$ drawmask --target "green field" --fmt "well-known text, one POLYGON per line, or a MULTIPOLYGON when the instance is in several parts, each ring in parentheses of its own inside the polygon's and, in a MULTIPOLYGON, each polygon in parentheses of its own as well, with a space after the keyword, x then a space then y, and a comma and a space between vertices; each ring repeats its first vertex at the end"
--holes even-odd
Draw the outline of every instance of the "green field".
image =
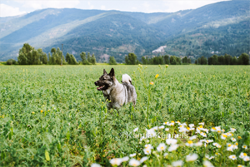
MULTIPOLYGON (((237 164, 249 165, 249 161, 239 158, 240 153, 245 152, 249 156, 250 139, 249 135, 250 123, 250 66, 199 66, 187 65, 166 67, 162 66, 114 66, 116 78, 120 81, 123 73, 130 74, 138 96, 136 108, 129 104, 118 110, 107 110, 102 93, 97 90, 94 84, 102 74, 103 67, 109 72, 112 66, 79 66, 0 66, 0 166, 89 166, 93 163, 97 163, 103 166, 111 166, 110 160, 114 158, 120 158, 136 153, 135 160, 147 156, 148 160, 138 163, 142 166, 165 166, 181 159, 185 166, 202 166, 206 160, 217 166, 237 166, 237 164), (229 134, 226 139, 220 139, 223 132, 209 132, 205 138, 191 130, 178 139, 179 148, 172 152, 156 150, 159 143, 166 143, 166 134, 180 134, 177 123, 169 127, 169 131, 155 131, 162 136, 145 139, 140 141, 141 135, 146 133, 146 130, 170 121, 186 122, 198 128, 200 122, 205 122, 203 128, 211 129, 213 127, 219 126, 227 132, 232 128, 237 128, 233 134, 238 143, 233 142, 229 134), (185 147, 185 143, 189 141, 188 137, 197 134, 196 143, 201 139, 210 139, 219 143, 222 147, 217 149, 211 142, 205 147, 185 147), (199 157, 193 162, 188 162, 184 156, 195 152, 199 157), (151 154, 147 154, 143 151, 145 144, 150 144, 154 147, 151 154), (225 151, 228 143, 236 144, 238 148, 232 151, 225 151), (229 155, 237 155, 237 160, 230 159, 229 155), (207 158, 206 154, 216 157, 212 159, 207 158), (140 129, 136 132, 132 132, 136 127, 140 129), (156 74, 160 74, 158 78, 154 78, 156 74), (247 149, 241 148, 246 145, 247 149), (155 83, 150 86, 150 82, 155 83)), ((124 161, 121 166, 137 165, 129 161, 124 161)))

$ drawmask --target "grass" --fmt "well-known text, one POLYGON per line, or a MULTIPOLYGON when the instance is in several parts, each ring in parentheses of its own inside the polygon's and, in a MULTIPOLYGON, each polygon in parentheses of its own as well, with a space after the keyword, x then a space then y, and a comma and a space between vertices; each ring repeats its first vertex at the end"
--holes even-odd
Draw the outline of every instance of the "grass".
MULTIPOLYGON (((140 164, 150 166, 165 166, 181 159, 186 167, 191 165, 184 158, 189 154, 194 153, 198 155, 197 160, 191 163, 196 166, 202 166, 207 159, 205 155, 215 155, 216 151, 223 156, 208 160, 216 166, 243 164, 248 165, 246 161, 241 160, 238 155, 245 150, 241 147, 245 144, 248 148, 245 152, 249 152, 249 132, 250 126, 249 118, 250 98, 250 70, 248 66, 171 66, 167 68, 163 66, 114 66, 116 78, 120 81, 122 74, 126 73, 130 75, 136 88, 138 96, 136 108, 128 104, 119 111, 113 110, 107 110, 102 93, 96 90, 94 83, 102 74, 103 67, 109 72, 112 66, 99 65, 95 66, 0 66, 0 144, 0 166, 89 166, 95 162, 104 166, 110 166, 110 159, 125 157, 136 152, 135 160, 146 156, 150 159, 140 164), (200 133, 195 134, 200 122, 205 122, 202 128, 210 130, 214 127, 219 126, 227 132, 231 131, 230 128, 235 128, 236 132, 231 132, 237 140, 238 149, 233 152, 226 152, 226 144, 230 142, 230 136, 225 141, 220 138, 223 132, 207 132, 207 138, 219 143, 224 148, 218 149, 211 144, 207 147, 186 147, 185 143, 189 141, 190 136, 197 135, 197 139, 193 143, 198 142, 203 139, 200 133), (159 152, 156 148, 161 143, 166 143, 167 134, 178 134, 183 136, 178 139, 179 148, 173 152, 166 151, 170 146, 164 151, 159 152), (170 131, 157 131, 155 127, 172 121, 189 124, 194 124, 196 131, 184 133, 179 132, 180 124, 176 122, 174 126, 163 125, 170 131), (153 137, 143 140, 139 140, 147 133, 146 128, 161 135, 161 139, 153 137), (154 147, 151 154, 147 154, 143 151, 145 144, 150 144, 154 147), (232 154, 238 157, 235 162, 228 157, 232 154), (138 127, 138 132, 132 131, 138 127), (241 135, 241 139, 236 138, 241 135), (164 153, 169 153, 167 157, 164 153), (156 74, 160 75, 156 78, 156 74)), ((122 162, 122 166, 128 166, 129 162, 122 162)))

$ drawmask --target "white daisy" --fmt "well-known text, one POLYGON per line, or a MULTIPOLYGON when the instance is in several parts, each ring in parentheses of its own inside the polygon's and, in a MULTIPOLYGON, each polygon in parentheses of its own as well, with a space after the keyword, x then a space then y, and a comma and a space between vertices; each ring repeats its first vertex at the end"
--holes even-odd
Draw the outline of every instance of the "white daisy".
POLYGON ((96 163, 94 163, 90 165, 92 166, 90 167, 100 167, 102 166, 96 163))
POLYGON ((134 132, 138 131, 139 128, 138 127, 133 130, 134 132))
POLYGON ((150 144, 146 144, 145 147, 147 149, 153 149, 153 146, 150 144))
POLYGON ((231 133, 232 132, 235 132, 237 130, 234 128, 230 128, 231 133))
POLYGON ((226 134, 222 134, 221 137, 221 139, 225 140, 227 137, 227 135, 226 134))
POLYGON ((236 139, 235 138, 231 138, 232 141, 235 142, 236 142, 236 139))
POLYGON ((194 161, 198 158, 198 155, 194 153, 195 154, 190 154, 186 156, 186 160, 187 162, 194 161))
POLYGON ((179 145, 177 144, 173 144, 175 145, 171 145, 168 149, 168 151, 171 151, 169 152, 174 151, 178 148, 179 145))
POLYGON ((156 135, 156 133, 154 129, 151 129, 147 130, 146 128, 147 133, 146 131, 146 137, 149 138, 157 136, 156 135))
POLYGON ((247 149, 247 145, 243 145, 242 148, 247 149))
POLYGON ((205 155, 206 158, 210 160, 214 158, 214 156, 205 155))
POLYGON ((172 166, 177 167, 178 166, 182 166, 183 165, 183 161, 181 160, 177 160, 179 161, 172 162, 172 166))
POLYGON ((151 153, 151 149, 147 148, 143 150, 146 155, 152 154, 151 153))
POLYGON ((189 124, 189 127, 192 128, 194 127, 194 124, 189 124))
POLYGON ((184 144, 187 146, 192 147, 194 145, 192 140, 190 140, 186 143, 184 144))
POLYGON ((204 142, 209 143, 213 142, 213 140, 207 140, 204 142))
POLYGON ((227 147, 227 151, 232 151, 233 153, 233 148, 231 147, 227 147))
POLYGON ((120 159, 122 160, 120 161, 124 162, 129 160, 129 157, 127 156, 120 159))
POLYGON ((189 140, 193 140, 197 138, 197 136, 195 134, 193 137, 192 135, 189 139, 189 140))
POLYGON ((250 161, 250 157, 248 156, 247 156, 242 159, 245 161, 250 161))
POLYGON ((158 128, 160 129, 164 129, 166 127, 164 126, 159 126, 158 128))
POLYGON ((229 159, 236 160, 237 159, 236 155, 231 155, 230 154, 229 159))
POLYGON ((166 143, 169 145, 173 145, 177 143, 177 140, 175 139, 170 139, 172 138, 168 139, 167 138, 166 143))
POLYGON ((157 146, 157 151, 160 152, 165 150, 166 148, 166 147, 165 143, 160 143, 158 147, 157 146))
POLYGON ((200 132, 200 135, 204 137, 207 137, 206 133, 202 132, 200 132))
POLYGON ((240 165, 240 164, 236 167, 246 167, 244 165, 240 165))
POLYGON ((203 162, 204 167, 214 167, 212 163, 209 161, 206 160, 204 161, 203 162))
POLYGON ((214 143, 212 144, 218 148, 221 148, 221 144, 220 146, 218 143, 214 143))
POLYGON ((132 166, 139 166, 141 164, 140 161, 139 161, 135 159, 132 159, 129 161, 129 165, 132 166))
POLYGON ((142 159, 141 157, 140 163, 142 163, 148 159, 148 157, 143 157, 142 159))
POLYGON ((136 153, 132 154, 128 155, 131 157, 137 156, 136 155, 136 153))
POLYGON ((122 163, 122 159, 120 158, 113 158, 115 159, 111 159, 110 162, 112 165, 117 165, 118 166, 122 163))
POLYGON ((200 147, 202 146, 202 142, 198 142, 194 144, 195 146, 200 147))
POLYGON ((247 157, 247 154, 242 152, 241 153, 239 157, 243 159, 245 157, 247 157))
POLYGON ((183 128, 179 128, 179 132, 186 132, 188 130, 186 128, 182 127, 183 128))
POLYGON ((230 146, 234 149, 238 149, 238 147, 239 146, 235 145, 230 146))

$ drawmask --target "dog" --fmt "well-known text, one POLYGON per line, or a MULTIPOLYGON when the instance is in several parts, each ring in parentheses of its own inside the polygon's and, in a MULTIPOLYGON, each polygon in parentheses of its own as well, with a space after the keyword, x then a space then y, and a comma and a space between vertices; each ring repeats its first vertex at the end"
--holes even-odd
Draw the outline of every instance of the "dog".
POLYGON ((132 80, 130 76, 127 74, 123 74, 122 77, 122 83, 119 83, 117 79, 115 77, 115 72, 113 67, 108 75, 105 69, 103 69, 103 74, 99 79, 99 80, 95 82, 95 85, 98 86, 97 89, 98 91, 102 91, 105 99, 106 99, 107 103, 107 108, 110 109, 112 108, 117 110, 125 104, 132 102, 135 107, 136 103, 137 96, 135 88, 132 84, 132 80))

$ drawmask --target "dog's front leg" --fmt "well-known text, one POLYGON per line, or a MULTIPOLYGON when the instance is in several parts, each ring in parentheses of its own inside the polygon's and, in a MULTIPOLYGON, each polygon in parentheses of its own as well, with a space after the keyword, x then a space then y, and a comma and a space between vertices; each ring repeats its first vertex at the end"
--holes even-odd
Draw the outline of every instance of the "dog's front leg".
POLYGON ((109 111, 112 107, 111 103, 107 101, 106 107, 107 105, 107 107, 109 111))

